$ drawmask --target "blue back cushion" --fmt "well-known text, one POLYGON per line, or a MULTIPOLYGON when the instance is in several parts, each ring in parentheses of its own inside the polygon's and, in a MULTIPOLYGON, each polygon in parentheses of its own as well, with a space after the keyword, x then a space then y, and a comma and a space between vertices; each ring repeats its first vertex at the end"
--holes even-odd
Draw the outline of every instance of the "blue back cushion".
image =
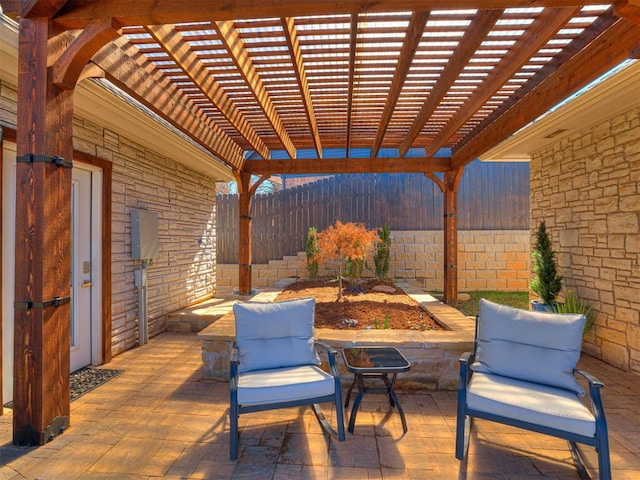
POLYGON ((583 396, 584 391, 576 382, 573 371, 580 357, 585 317, 580 314, 557 314, 528 311, 501 305, 482 299, 480 303, 480 311, 478 328, 476 360, 472 366, 473 371, 496 374, 508 377, 571 390, 583 396))
POLYGON ((315 348, 313 334, 314 328, 315 298, 304 299, 273 303, 248 302, 235 304, 233 308, 235 318, 236 336, 236 345, 239 350, 239 372, 305 365, 318 365, 320 361, 315 348))

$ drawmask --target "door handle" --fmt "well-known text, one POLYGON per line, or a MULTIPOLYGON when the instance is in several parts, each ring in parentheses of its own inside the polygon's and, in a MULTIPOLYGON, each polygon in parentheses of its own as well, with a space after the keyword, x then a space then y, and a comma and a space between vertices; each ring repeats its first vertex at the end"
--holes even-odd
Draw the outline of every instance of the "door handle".
POLYGON ((87 288, 92 286, 93 285, 92 281, 84 281, 81 285, 82 288, 87 288))

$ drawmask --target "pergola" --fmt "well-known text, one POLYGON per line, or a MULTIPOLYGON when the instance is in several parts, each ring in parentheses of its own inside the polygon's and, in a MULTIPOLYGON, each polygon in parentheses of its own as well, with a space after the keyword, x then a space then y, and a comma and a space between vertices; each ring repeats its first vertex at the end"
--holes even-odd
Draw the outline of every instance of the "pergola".
POLYGON ((80 79, 103 78, 139 101, 229 167, 237 180, 240 197, 240 291, 251 290, 251 198, 259 183, 273 174, 420 172, 434 180, 445 195, 445 302, 457 296, 456 192, 464 166, 621 62, 640 55, 640 0, 617 0, 613 5, 589 0, 381 0, 232 1, 114 0, 0 0, 4 12, 20 19, 17 152, 16 270, 14 428, 14 443, 42 444, 69 426, 69 317, 70 227, 73 91, 80 79), (354 148, 370 155, 353 157, 354 148), (261 179, 251 184, 253 174, 261 179))

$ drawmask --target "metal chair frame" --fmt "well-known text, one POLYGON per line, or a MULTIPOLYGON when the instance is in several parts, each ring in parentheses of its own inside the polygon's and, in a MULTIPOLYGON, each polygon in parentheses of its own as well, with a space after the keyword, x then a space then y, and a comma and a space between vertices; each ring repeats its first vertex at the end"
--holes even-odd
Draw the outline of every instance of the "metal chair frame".
POLYGON ((281 402, 256 405, 248 405, 244 406, 238 403, 238 382, 239 350, 235 345, 232 349, 230 369, 230 459, 234 460, 238 458, 239 436, 238 419, 240 414, 285 408, 310 405, 322 428, 327 434, 339 441, 345 441, 344 415, 343 411, 341 385, 335 358, 338 353, 336 349, 322 342, 314 341, 315 346, 323 348, 327 353, 331 374, 334 379, 335 386, 333 394, 324 396, 281 402), (337 431, 331 426, 322 412, 319 403, 334 402, 336 411, 337 431))
POLYGON ((472 409, 467 406, 467 388, 473 372, 469 366, 474 362, 477 344, 477 319, 476 322, 476 337, 473 353, 469 352, 464 353, 459 360, 460 366, 457 411, 456 442, 455 456, 458 460, 463 460, 468 450, 469 438, 473 418, 479 418, 528 430, 560 438, 566 439, 576 468, 581 478, 590 478, 581 456, 577 447, 577 442, 595 447, 598 455, 599 479, 604 480, 611 480, 611 472, 607 425, 600 392, 604 384, 588 373, 580 370, 574 370, 574 374, 578 374, 587 380, 592 410, 595 420, 595 433, 593 437, 580 435, 570 432, 530 423, 507 417, 472 409))

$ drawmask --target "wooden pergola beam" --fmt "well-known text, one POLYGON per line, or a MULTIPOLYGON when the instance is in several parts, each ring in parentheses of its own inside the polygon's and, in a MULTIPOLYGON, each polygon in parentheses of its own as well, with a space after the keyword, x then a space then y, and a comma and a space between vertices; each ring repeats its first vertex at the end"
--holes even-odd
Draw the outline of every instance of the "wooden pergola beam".
POLYGON ((503 10, 482 10, 477 13, 468 29, 465 33, 454 53, 449 60, 433 89, 430 93, 400 146, 400 156, 404 156, 420 133, 425 125, 453 84, 463 70, 482 42, 494 26, 496 21, 501 17, 503 10))
POLYGON ((553 36, 579 9, 575 8, 566 8, 564 9, 550 9, 542 13, 533 26, 526 31, 518 45, 508 56, 504 56, 499 63, 486 78, 481 86, 477 88, 473 94, 455 114, 425 149, 425 156, 433 156, 465 123, 481 107, 530 59, 532 55, 536 54, 553 36))
MULTIPOLYGON (((46 18, 54 16, 67 2, 67 0, 17 0, 12 2, 10 1, 6 7, 8 8, 7 12, 18 14, 21 18, 46 18)), ((4 3, 3 4, 3 8, 5 8, 4 3)))
POLYGON ((353 97, 353 94, 355 82, 356 54, 358 27, 358 14, 352 14, 350 24, 349 61, 347 103, 346 139, 346 154, 348 158, 350 155, 352 132, 353 97))
POLYGON ((613 8, 610 8, 591 24, 568 45, 549 62, 545 65, 523 85, 514 92, 506 101, 501 104, 485 119, 465 136, 462 140, 458 142, 455 148, 459 149, 476 135, 495 121, 534 90, 538 84, 551 75, 583 49, 593 42, 599 37, 604 34, 608 28, 615 24, 618 18, 613 15, 613 8))
POLYGON ((614 3, 614 14, 638 25, 640 25, 640 0, 616 0, 614 3))
POLYGON ((146 26, 145 29, 166 52, 169 56, 207 97, 231 124, 247 141, 256 152, 264 158, 270 158, 270 151, 253 127, 249 124, 244 115, 240 112, 219 83, 214 78, 183 36, 173 25, 164 25, 160 26, 146 26))
POLYGON ((539 83, 524 97, 474 136, 466 143, 454 151, 452 159, 454 167, 464 166, 491 148, 540 116, 578 90, 599 77, 628 58, 633 50, 640 44, 640 27, 624 20, 618 20, 601 34, 592 42, 550 75, 539 83))
POLYGON ((276 134, 290 158, 296 158, 296 149, 286 130, 283 122, 275 107, 267 90, 237 30, 234 25, 233 21, 219 21, 212 23, 220 38, 224 47, 228 52, 236 66, 242 75, 276 134))
POLYGON ((191 0, 187 2, 177 2, 173 0, 141 0, 125 3, 121 0, 102 0, 98 3, 84 0, 68 0, 62 9, 54 18, 56 23, 67 29, 83 28, 95 18, 115 17, 125 25, 173 24, 200 21, 204 18, 210 18, 216 21, 263 18, 275 18, 333 14, 352 14, 375 12, 397 12, 460 9, 501 9, 513 7, 565 7, 602 4, 601 0, 481 0, 407 0, 342 0, 338 2, 327 0, 284 0, 280 1, 266 0, 239 1, 231 2, 227 0, 191 0))
POLYGON ((207 117, 189 100, 184 98, 174 85, 161 75, 154 66, 141 55, 135 46, 131 45, 125 38, 121 38, 107 45, 93 57, 92 61, 105 71, 107 79, 148 107, 152 111, 163 117, 178 129, 192 138, 215 156, 232 167, 241 168, 244 161, 243 151, 224 131, 207 117))
POLYGON ((412 157, 408 158, 358 158, 310 160, 245 160, 244 171, 253 175, 296 174, 351 174, 374 173, 406 173, 410 172, 425 173, 443 172, 451 169, 450 158, 444 157, 412 157))
POLYGON ((60 88, 73 89, 80 78, 85 68, 93 55, 107 43, 115 39, 120 35, 119 31, 121 27, 113 18, 107 19, 97 19, 90 23, 87 28, 81 31, 70 46, 63 53, 53 66, 53 83, 60 88))
POLYGON ((323 152, 322 144, 319 133, 317 122, 303 60, 294 19, 292 16, 281 19, 284 35, 288 46, 301 95, 303 104, 318 158, 322 158, 323 152))
POLYGON ((429 12, 414 12, 407 28, 406 34, 398 60, 391 86, 389 90, 376 135, 372 148, 372 156, 377 157, 392 116, 420 41, 423 35, 426 24, 429 17, 429 12))

